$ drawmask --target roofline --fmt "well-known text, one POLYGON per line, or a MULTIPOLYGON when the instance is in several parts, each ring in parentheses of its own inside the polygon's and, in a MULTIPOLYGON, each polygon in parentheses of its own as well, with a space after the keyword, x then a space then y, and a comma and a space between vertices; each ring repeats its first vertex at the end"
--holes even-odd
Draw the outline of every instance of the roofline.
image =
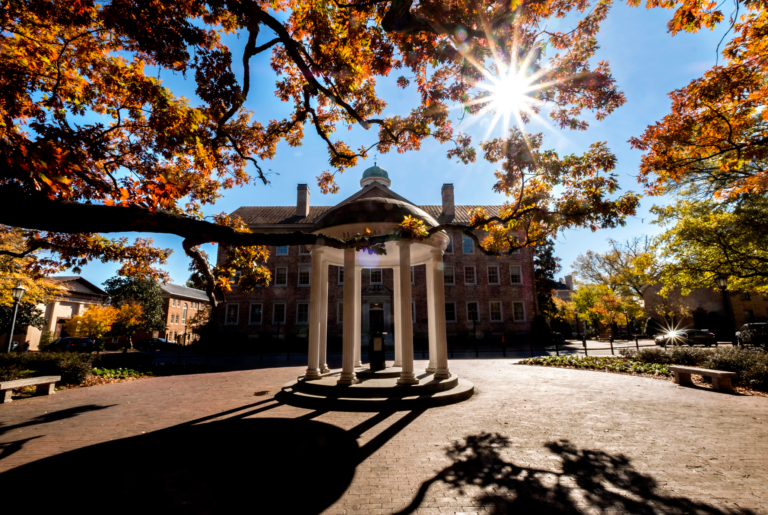
MULTIPOLYGON (((81 276, 68 276, 71 278, 65 280, 59 279, 55 277, 51 277, 48 279, 55 280, 58 282, 64 283, 68 282, 79 281, 96 291, 95 295, 105 296, 109 297, 108 293, 89 281, 85 279, 81 276)), ((83 292, 77 292, 82 293, 83 292)))

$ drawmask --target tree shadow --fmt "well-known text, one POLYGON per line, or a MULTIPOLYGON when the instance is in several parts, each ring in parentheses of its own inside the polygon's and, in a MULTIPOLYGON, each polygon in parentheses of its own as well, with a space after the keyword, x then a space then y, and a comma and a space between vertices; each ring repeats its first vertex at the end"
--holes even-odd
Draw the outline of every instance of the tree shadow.
POLYGON ((483 506, 485 511, 492 514, 523 513, 550 514, 582 513, 687 514, 713 515, 730 513, 751 514, 750 510, 729 511, 685 498, 668 495, 661 491, 655 479, 634 469, 629 459, 621 454, 612 455, 603 451, 579 449, 567 440, 547 443, 546 447, 561 460, 561 470, 557 471, 519 466, 505 460, 499 452, 510 444, 508 438, 497 434, 483 433, 471 436, 447 449, 446 454, 454 463, 423 484, 409 506, 400 511, 399 515, 410 514, 420 507, 430 486, 439 483, 456 490, 462 495, 474 497, 476 504, 483 506))
POLYGON ((319 513, 336 501, 351 483, 358 462, 360 450, 355 435, 340 428, 305 417, 301 419, 273 418, 243 418, 281 405, 269 399, 257 403, 209 416, 159 431, 94 445, 43 459, 0 473, 0 483, 10 487, 14 495, 3 497, 3 508, 10 513, 15 511, 40 512, 47 509, 61 511, 80 510, 84 505, 101 507, 117 513, 159 512, 169 510, 190 513, 226 513, 247 510, 262 513, 319 513), (51 477, 44 486, 34 478, 51 477), (78 476, 75 487, 68 478, 78 476), (43 487, 46 495, 39 495, 43 487))
POLYGON ((75 417, 81 414, 110 408, 115 405, 85 405, 64 409, 43 414, 22 423, 7 426, 0 422, 0 435, 9 432, 26 427, 53 422, 75 417))

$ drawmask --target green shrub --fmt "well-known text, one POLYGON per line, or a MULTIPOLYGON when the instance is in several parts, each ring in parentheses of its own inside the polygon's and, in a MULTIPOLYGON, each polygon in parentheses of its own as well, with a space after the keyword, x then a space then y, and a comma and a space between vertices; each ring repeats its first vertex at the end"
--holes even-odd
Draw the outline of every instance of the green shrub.
POLYGON ((135 377, 141 377, 147 375, 152 375, 151 371, 144 373, 136 370, 119 368, 117 369, 113 369, 93 368, 93 374, 99 377, 103 377, 113 379, 123 379, 135 377))
POLYGON ((627 373, 630 372, 668 376, 672 374, 664 364, 646 363, 628 360, 619 357, 579 356, 549 356, 522 360, 518 363, 522 364, 570 367, 593 370, 602 370, 627 373))
POLYGON ((43 351, 55 340, 54 333, 50 331, 43 331, 41 335, 38 347, 39 351, 43 351))
POLYGON ((703 365, 706 368, 734 372, 738 374, 738 384, 758 390, 764 391, 768 391, 768 353, 738 348, 723 348, 713 353, 703 365))
POLYGON ((90 355, 69 353, 14 353, 0 355, 0 377, 6 377, 11 380, 27 376, 60 375, 62 378, 61 383, 65 384, 76 385, 81 383, 90 375, 92 367, 92 359, 90 355))

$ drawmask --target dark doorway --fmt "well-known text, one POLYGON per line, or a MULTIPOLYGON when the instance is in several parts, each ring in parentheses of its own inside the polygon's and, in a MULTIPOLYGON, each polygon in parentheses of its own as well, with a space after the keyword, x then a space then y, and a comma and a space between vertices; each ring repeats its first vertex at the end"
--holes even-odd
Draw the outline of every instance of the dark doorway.
POLYGON ((369 310, 369 326, 371 333, 379 333, 384 331, 384 310, 369 310))

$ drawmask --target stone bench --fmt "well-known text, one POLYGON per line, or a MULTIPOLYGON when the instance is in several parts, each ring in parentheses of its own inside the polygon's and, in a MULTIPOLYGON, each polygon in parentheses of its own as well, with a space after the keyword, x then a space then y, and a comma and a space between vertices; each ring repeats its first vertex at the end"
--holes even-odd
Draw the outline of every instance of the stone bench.
POLYGON ((673 372, 675 383, 683 385, 692 385, 691 374, 699 375, 711 378, 713 389, 717 391, 728 392, 733 392, 733 388, 731 383, 731 379, 736 379, 737 374, 733 372, 722 371, 693 367, 675 365, 667 367, 673 372))
POLYGON ((55 393, 55 383, 61 380, 61 376, 43 376, 31 378, 0 382, 0 403, 12 402, 12 392, 14 388, 29 386, 36 386, 37 395, 49 395, 55 393))

